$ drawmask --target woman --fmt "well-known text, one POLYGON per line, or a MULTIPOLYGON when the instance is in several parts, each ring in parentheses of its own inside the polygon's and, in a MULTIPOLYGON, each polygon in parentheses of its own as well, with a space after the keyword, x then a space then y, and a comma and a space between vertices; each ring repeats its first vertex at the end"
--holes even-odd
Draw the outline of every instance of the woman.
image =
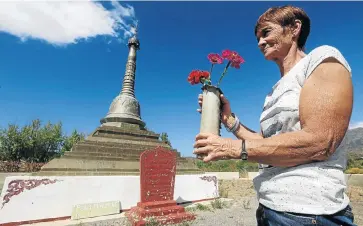
MULTIPOLYGON (((349 125, 353 102, 353 90, 351 78, 351 70, 345 59, 336 48, 328 46, 321 46, 313 50, 308 54, 304 54, 304 46, 310 31, 310 19, 302 9, 290 6, 269 8, 258 20, 255 29, 259 48, 266 59, 276 62, 280 70, 281 77, 273 87, 271 92, 267 95, 262 113, 260 118, 261 134, 252 131, 239 122, 238 117, 232 113, 228 100, 221 94, 223 106, 221 121, 227 129, 235 134, 238 139, 223 138, 212 134, 198 134, 196 138, 194 153, 198 155, 204 155, 203 161, 207 162, 222 159, 241 159, 259 163, 261 173, 253 180, 258 200, 260 204, 256 212, 258 225, 353 225, 354 218, 349 203, 349 199, 345 193, 346 185, 343 171, 346 166, 346 154, 337 149, 343 138, 349 125)), ((202 103, 201 95, 198 100, 201 107, 202 103)))

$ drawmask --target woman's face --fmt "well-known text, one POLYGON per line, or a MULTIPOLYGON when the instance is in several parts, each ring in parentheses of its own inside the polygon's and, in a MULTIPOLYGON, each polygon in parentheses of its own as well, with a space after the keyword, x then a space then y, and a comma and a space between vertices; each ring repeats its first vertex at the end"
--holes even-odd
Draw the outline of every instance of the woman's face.
POLYGON ((273 23, 269 22, 264 22, 260 27, 256 34, 259 48, 267 60, 282 60, 287 54, 293 42, 293 36, 291 30, 286 28, 285 30, 278 24, 273 23))

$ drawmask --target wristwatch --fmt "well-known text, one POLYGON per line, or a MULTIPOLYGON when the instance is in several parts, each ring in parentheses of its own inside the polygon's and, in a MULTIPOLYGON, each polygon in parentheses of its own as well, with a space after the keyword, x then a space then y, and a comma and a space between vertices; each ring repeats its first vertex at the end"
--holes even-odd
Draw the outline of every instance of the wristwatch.
POLYGON ((242 140, 242 144, 241 159, 243 160, 247 160, 248 158, 248 154, 246 150, 245 144, 245 140, 243 138, 242 140))

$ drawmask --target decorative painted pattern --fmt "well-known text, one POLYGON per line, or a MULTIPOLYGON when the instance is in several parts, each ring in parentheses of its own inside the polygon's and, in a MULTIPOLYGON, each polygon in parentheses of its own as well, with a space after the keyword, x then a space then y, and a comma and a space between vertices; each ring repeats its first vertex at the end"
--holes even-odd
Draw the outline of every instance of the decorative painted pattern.
POLYGON ((212 182, 213 180, 215 188, 217 189, 217 177, 215 176, 203 176, 199 178, 202 180, 206 180, 204 181, 212 182))
POLYGON ((2 208, 3 208, 5 204, 9 202, 12 197, 18 195, 24 191, 26 188, 26 190, 30 190, 39 186, 43 184, 44 185, 52 184, 57 182, 60 180, 51 180, 46 178, 44 179, 40 179, 20 180, 14 180, 10 182, 9 181, 8 188, 4 197, 3 198, 2 208))

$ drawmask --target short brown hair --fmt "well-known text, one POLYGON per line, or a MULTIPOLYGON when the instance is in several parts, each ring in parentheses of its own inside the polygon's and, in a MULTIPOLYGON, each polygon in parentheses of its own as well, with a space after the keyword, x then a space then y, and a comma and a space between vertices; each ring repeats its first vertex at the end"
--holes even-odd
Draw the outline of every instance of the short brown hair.
POLYGON ((300 20, 302 24, 300 34, 298 40, 298 48, 303 49, 310 32, 310 19, 303 9, 292 6, 286 5, 288 6, 277 7, 273 7, 269 8, 266 12, 261 15, 257 21, 255 28, 255 36, 258 30, 263 22, 270 22, 275 23, 280 25, 284 28, 288 26, 293 26, 296 19, 300 20))

